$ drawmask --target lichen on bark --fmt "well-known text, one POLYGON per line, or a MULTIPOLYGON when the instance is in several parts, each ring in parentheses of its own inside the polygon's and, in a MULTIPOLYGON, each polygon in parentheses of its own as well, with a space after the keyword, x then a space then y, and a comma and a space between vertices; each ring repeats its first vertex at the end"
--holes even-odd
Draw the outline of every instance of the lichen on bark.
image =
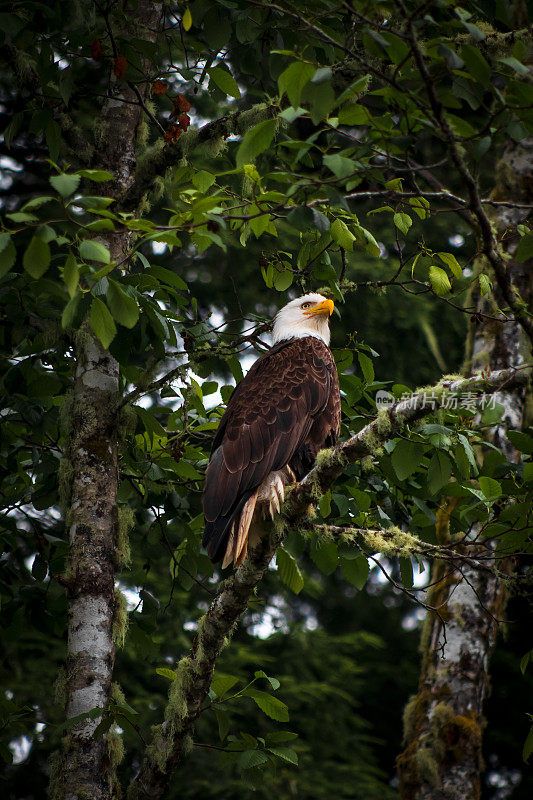
MULTIPOLYGON (((497 634, 498 622, 504 615, 507 596, 505 573, 513 572, 512 560, 499 559, 497 569, 481 572, 466 564, 452 570, 437 560, 434 564, 428 604, 439 609, 439 615, 429 615, 424 624, 421 641, 422 663, 418 692, 406 706, 404 721, 405 748, 398 759, 401 797, 405 800, 474 800, 481 795, 483 702, 488 689, 488 664, 497 634)), ((488 368, 495 370, 521 366, 531 361, 531 343, 518 319, 497 321, 480 316, 473 321, 467 344, 465 371, 488 368)), ((510 143, 499 164, 494 197, 532 203, 533 139, 510 143)), ((520 430, 526 406, 527 390, 525 385, 495 393, 496 400, 503 406, 502 420, 489 431, 488 440, 502 450, 508 461, 516 461, 520 458, 507 436, 508 430, 520 430)), ((517 264, 512 257, 518 244, 516 238, 506 238, 505 261, 509 281, 518 288, 522 297, 532 306, 531 263, 517 264)), ((491 215, 491 224, 498 233, 514 229, 527 213, 524 208, 499 206, 491 215)), ((487 565, 497 566, 493 542, 477 542, 478 527, 474 526, 461 545, 465 555, 475 557, 481 552, 487 565)), ((449 536, 448 522, 457 499, 451 498, 438 510, 437 539, 440 543, 449 536)), ((480 312, 494 312, 494 307, 506 307, 505 298, 495 279, 494 297, 473 297, 480 312)))

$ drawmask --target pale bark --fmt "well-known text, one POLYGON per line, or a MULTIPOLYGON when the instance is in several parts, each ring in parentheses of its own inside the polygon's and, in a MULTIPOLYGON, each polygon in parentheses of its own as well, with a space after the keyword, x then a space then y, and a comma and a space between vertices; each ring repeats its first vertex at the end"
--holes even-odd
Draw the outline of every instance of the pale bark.
MULTIPOLYGON (((76 369, 69 420, 68 460, 63 475, 68 483, 67 518, 70 545, 68 570, 62 581, 67 588, 69 604, 68 648, 63 682, 67 719, 86 714, 94 709, 105 709, 110 699, 115 653, 113 626, 115 619, 115 573, 117 565, 116 542, 118 471, 118 438, 119 364, 103 347, 86 321, 73 337, 76 369)), ((114 771, 119 750, 112 746, 113 733, 95 738, 94 732, 100 720, 85 717, 66 730, 61 753, 52 768, 51 794, 65 800, 107 800, 119 794, 114 771)), ((134 181, 138 129, 142 119, 143 109, 133 101, 144 98, 148 84, 137 91, 111 73, 109 93, 97 120, 98 142, 92 166, 108 169, 115 179, 106 186, 106 192, 120 201, 134 181)), ((137 36, 142 29, 145 39, 155 39, 161 22, 162 8, 160 4, 140 2, 131 6, 131 22, 137 36)), ((109 250, 113 261, 122 262, 128 250, 130 233, 116 232, 98 238, 109 250)))
MULTIPOLYGON (((69 452, 72 472, 71 501, 68 519, 70 544, 69 567, 65 580, 69 594, 68 649, 66 667, 66 715, 68 720, 97 708, 105 708, 110 693, 115 651, 113 640, 116 502, 118 481, 116 431, 110 412, 118 397, 118 364, 102 347, 87 327, 77 335, 76 358, 78 363, 71 416, 71 436, 69 452)), ((90 796, 98 800, 110 797, 112 789, 109 773, 108 737, 96 739, 92 736, 100 719, 86 719, 72 726, 65 738, 61 762, 56 767, 56 794, 71 799, 90 796)))
MULTIPOLYGON (((328 489, 349 463, 377 453, 381 445, 409 424, 430 414, 432 410, 424 392, 394 405, 348 440, 319 454, 316 466, 300 484, 290 492, 278 517, 257 548, 251 550, 246 560, 222 586, 204 618, 200 620, 197 634, 190 655, 178 663, 176 680, 172 683, 164 721, 156 730, 140 770, 128 789, 128 800, 161 799, 168 787, 173 769, 190 749, 192 729, 208 693, 215 664, 226 639, 246 607, 250 596, 261 579, 288 527, 303 524, 310 504, 317 501, 320 495, 328 489)), ((468 379, 443 379, 439 386, 460 396, 469 392, 490 393, 522 383, 527 379, 526 373, 511 369, 468 379)), ((399 552, 411 543, 398 531, 398 542, 387 538, 387 532, 382 532, 387 552, 399 552)))
MULTIPOLYGON (((441 605, 441 618, 436 616, 427 620, 422 642, 423 661, 418 692, 409 702, 405 716, 405 749, 398 761, 401 797, 411 800, 473 800, 480 796, 482 764, 483 701, 488 688, 488 663, 506 603, 506 584, 500 573, 512 571, 512 561, 500 561, 493 572, 480 572, 466 564, 452 572, 441 563, 435 562, 432 580, 438 581, 431 593, 430 603, 441 605)), ((497 369, 521 365, 532 359, 526 333, 527 327, 516 320, 504 324, 484 321, 472 334, 470 346, 469 369, 497 369)), ((499 165, 495 198, 527 203, 532 202, 533 140, 508 146, 499 165)), ((517 387, 512 391, 497 393, 496 400, 505 408, 501 422, 492 429, 488 438, 501 449, 509 461, 516 462, 520 457, 505 434, 510 430, 520 430, 526 403, 526 387, 517 387)), ((514 236, 506 246, 510 260, 505 262, 509 282, 518 287, 521 297, 531 305, 532 299, 531 261, 519 265, 512 258, 519 239, 514 236)), ((512 229, 526 218, 527 210, 499 207, 492 217, 499 234, 512 229)), ((482 554, 487 565, 492 557, 495 566, 495 543, 475 541, 480 529, 474 527, 465 546, 466 554, 476 557, 482 554)), ((502 308, 507 297, 498 283, 495 289, 495 299, 502 308)), ((486 310, 487 299, 479 298, 478 305, 480 312, 486 310)), ((439 536, 445 535, 445 525, 441 525, 439 536)), ((443 507, 440 523, 447 511, 443 507)))

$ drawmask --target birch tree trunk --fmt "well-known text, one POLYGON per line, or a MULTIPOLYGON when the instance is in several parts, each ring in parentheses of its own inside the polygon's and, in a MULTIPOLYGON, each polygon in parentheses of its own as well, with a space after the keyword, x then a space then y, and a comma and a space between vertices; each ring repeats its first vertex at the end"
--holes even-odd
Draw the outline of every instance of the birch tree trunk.
MULTIPOLYGON (((513 571, 511 562, 498 560, 498 573, 480 572, 466 565, 450 573, 449 565, 435 562, 432 580, 437 582, 431 591, 430 605, 440 607, 442 620, 428 615, 420 644, 423 658, 418 692, 409 702, 405 711, 405 748, 398 760, 401 797, 411 800, 473 800, 481 795, 483 702, 488 686, 488 663, 506 603, 506 584, 499 574, 513 571)), ((475 323, 469 339, 466 368, 469 373, 482 369, 497 369, 521 365, 530 360, 531 342, 527 341, 521 326, 515 322, 502 324, 484 320, 475 323)), ((494 199, 531 203, 533 199, 533 140, 509 144, 498 166, 494 199)), ((495 396, 504 409, 500 423, 491 429, 490 440, 503 451, 508 460, 516 462, 520 457, 505 434, 510 430, 520 430, 526 402, 526 388, 521 388, 495 396)), ((518 243, 517 236, 503 240, 508 255, 507 268, 510 277, 530 307, 533 296, 532 289, 531 261, 519 265, 512 258, 518 243)), ((498 207, 492 218, 500 236, 527 218, 527 209, 498 207)), ((468 555, 489 557, 495 565, 494 543, 475 540, 478 531, 474 527, 463 547, 468 555)), ((438 517, 437 537, 442 544, 447 538, 449 517, 454 505, 452 500, 441 507, 438 517)), ((488 299, 479 298, 478 310, 487 310, 488 299)), ((506 307, 496 288, 495 296, 500 308, 506 307)), ((483 263, 479 266, 487 273, 487 265, 483 263)))
MULTIPOLYGON (((69 528, 69 564, 63 582, 67 588, 69 605, 68 648, 64 675, 60 679, 68 719, 83 717, 67 730, 60 756, 52 766, 51 786, 53 798, 104 800, 118 795, 114 768, 121 757, 121 742, 113 732, 100 737, 93 736, 102 716, 86 717, 94 709, 104 710, 110 701, 115 653, 114 632, 120 607, 120 595, 115 592, 115 574, 118 563, 117 542, 118 436, 119 366, 92 331, 87 319, 79 330, 74 335, 75 377, 69 417, 69 438, 63 476, 68 485, 66 522, 69 528)), ((115 177, 105 192, 119 201, 131 189, 135 178, 137 138, 149 79, 135 88, 111 72, 108 98, 104 103, 95 127, 98 132, 97 150, 91 166, 110 171, 115 177)), ((140 2, 131 8, 132 34, 150 41, 156 40, 162 17, 162 8, 159 4, 140 2)), ((125 266, 131 233, 121 231, 99 236, 99 241, 109 249, 112 260, 125 266)), ((144 62, 144 71, 149 76, 149 63, 144 62)))

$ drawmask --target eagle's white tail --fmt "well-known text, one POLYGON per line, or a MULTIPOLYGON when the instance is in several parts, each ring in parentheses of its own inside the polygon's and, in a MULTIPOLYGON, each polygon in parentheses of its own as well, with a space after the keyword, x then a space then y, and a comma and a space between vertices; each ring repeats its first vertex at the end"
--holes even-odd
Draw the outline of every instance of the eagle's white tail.
POLYGON ((235 567, 240 566, 247 555, 248 545, 252 546, 256 544, 263 532, 261 518, 265 519, 268 515, 272 519, 279 512, 285 497, 285 486, 295 481, 295 475, 291 468, 287 466, 282 470, 272 471, 246 503, 243 508, 237 525, 236 520, 232 524, 224 558, 222 564, 222 568, 226 568, 233 560, 235 567))

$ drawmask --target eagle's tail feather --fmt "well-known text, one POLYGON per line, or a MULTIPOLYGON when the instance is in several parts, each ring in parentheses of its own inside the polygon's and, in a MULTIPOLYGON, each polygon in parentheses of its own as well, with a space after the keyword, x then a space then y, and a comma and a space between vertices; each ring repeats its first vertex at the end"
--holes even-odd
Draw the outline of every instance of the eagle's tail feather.
POLYGON ((285 496, 285 486, 295 480, 294 471, 287 465, 284 469, 271 472, 258 488, 251 494, 242 498, 237 506, 228 514, 211 523, 207 523, 203 543, 207 547, 210 557, 214 560, 222 560, 222 569, 234 562, 235 567, 240 566, 246 557, 249 547, 256 545, 264 532, 260 517, 273 519, 279 511, 285 496))
POLYGON ((233 557, 235 567, 240 566, 246 556, 248 547, 248 536, 257 500, 257 490, 248 500, 242 510, 238 526, 238 534, 236 539, 233 557))
POLYGON ((203 546, 207 549, 209 556, 213 561, 218 561, 222 560, 227 549, 228 540, 231 536, 231 529, 234 521, 239 519, 241 510, 252 493, 250 492, 245 494, 231 510, 226 514, 212 521, 209 521, 209 509, 204 507, 204 512, 206 516, 206 521, 205 530, 202 542, 203 546))
POLYGON ((223 570, 233 562, 233 557, 235 542, 235 527, 236 525, 235 520, 231 524, 229 536, 224 557, 221 566, 223 570))

